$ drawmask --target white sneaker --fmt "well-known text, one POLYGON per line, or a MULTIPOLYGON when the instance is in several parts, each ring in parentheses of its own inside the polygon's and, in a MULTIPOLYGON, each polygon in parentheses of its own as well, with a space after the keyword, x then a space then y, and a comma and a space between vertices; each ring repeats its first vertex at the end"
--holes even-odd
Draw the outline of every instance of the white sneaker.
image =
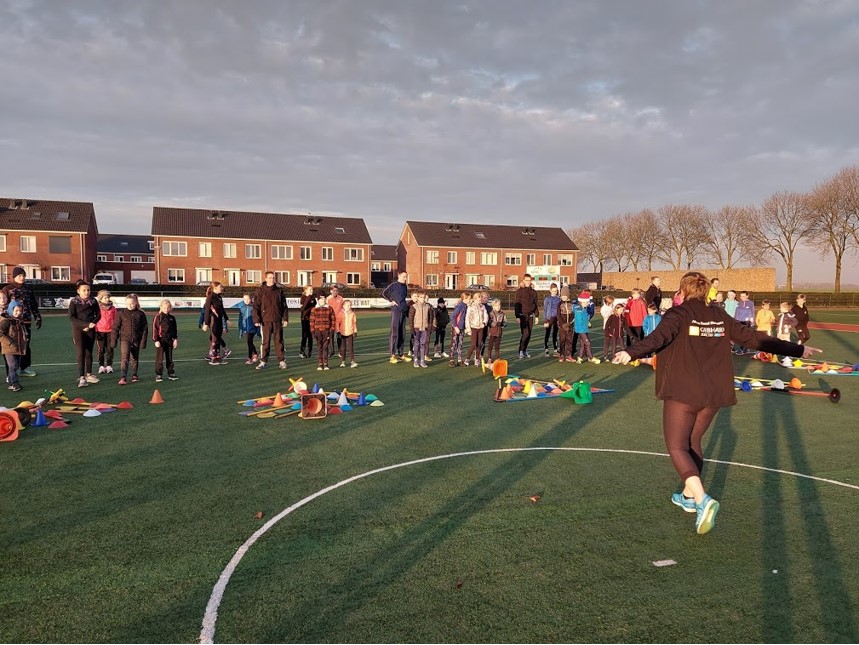
POLYGON ((345 368, 346 367, 346 363, 344 362, 340 362, 342 363, 338 366, 341 368, 345 368))
POLYGON ((441 358, 441 354, 439 352, 435 352, 433 356, 433 358, 441 358))
POLYGON ((99 379, 95 376, 91 374, 87 374, 85 378, 87 382, 91 384, 95 384, 99 382, 99 379))
POLYGON ((87 381, 86 377, 81 377, 79 378, 78 387, 86 387, 90 384, 87 381))
POLYGON ((442 352, 442 357, 445 358, 449 358, 449 354, 446 352, 442 352))
POLYGON ((286 361, 280 361, 279 364, 279 368, 283 370, 287 369, 287 365, 286 361))
POLYGON ((111 366, 106 366, 105 368, 105 372, 108 373, 113 373, 114 371, 113 367, 111 366))
POLYGON ((99 366, 98 371, 99 374, 103 374, 106 373, 106 368, 103 366, 99 366))
POLYGON ((352 368, 357 368, 359 363, 352 361, 349 367, 352 368))

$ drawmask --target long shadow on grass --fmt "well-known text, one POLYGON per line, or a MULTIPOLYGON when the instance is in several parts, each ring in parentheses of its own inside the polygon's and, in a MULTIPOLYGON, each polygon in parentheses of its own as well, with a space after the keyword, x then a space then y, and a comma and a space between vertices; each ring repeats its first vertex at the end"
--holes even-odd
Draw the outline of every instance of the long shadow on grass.
MULTIPOLYGON (((400 540, 400 546, 396 553, 382 552, 359 571, 350 572, 333 588, 326 589, 326 602, 322 603, 319 598, 308 598, 286 615, 268 632, 266 640, 276 641, 291 638, 302 640, 325 640, 333 625, 346 623, 353 613, 359 610, 375 596, 401 577, 494 500, 506 493, 529 472, 536 468, 554 453, 550 450, 531 453, 520 453, 507 457, 484 476, 472 484, 445 504, 431 516, 411 528, 400 540), (297 626, 302 626, 300 633, 291 633, 297 626)), ((529 446, 559 445, 601 416, 607 408, 591 406, 575 406, 576 424, 572 424, 568 418, 556 424, 530 442, 529 446)), ((422 474, 412 474, 410 486, 414 487, 420 480, 436 479, 438 472, 433 468, 424 468, 422 474)))
MULTIPOLYGON (((732 460, 737 446, 737 433, 732 424, 733 412, 732 408, 722 409, 717 415, 713 426, 709 433, 709 439, 704 449, 705 458, 726 461, 732 460)), ((707 464, 707 468, 712 471, 707 488, 715 499, 722 499, 725 483, 730 466, 722 463, 707 464)))
MULTIPOLYGON (((848 589, 842 574, 842 568, 822 506, 822 502, 816 481, 804 478, 795 478, 800 495, 800 509, 819 607, 821 627, 827 642, 855 642, 859 635, 848 589)), ((788 529, 781 486, 786 479, 778 473, 764 471, 765 490, 762 543, 762 591, 764 598, 763 641, 791 642, 795 637, 795 628, 792 621, 789 565, 787 561, 788 529), (776 576, 768 572, 775 567, 781 572, 776 576)), ((764 462, 772 467, 778 464, 778 441, 784 441, 790 455, 789 469, 803 473, 813 473, 814 469, 806 452, 797 422, 794 406, 786 396, 763 399, 762 416, 770 430, 762 433, 764 462)))

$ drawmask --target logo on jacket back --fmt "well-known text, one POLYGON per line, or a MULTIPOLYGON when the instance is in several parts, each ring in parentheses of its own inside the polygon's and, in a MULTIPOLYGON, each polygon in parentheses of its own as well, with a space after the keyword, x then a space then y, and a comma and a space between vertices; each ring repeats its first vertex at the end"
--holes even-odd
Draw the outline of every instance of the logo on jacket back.
POLYGON ((693 320, 689 327, 689 336, 692 336, 708 338, 717 338, 725 335, 725 324, 719 321, 699 321, 693 320))

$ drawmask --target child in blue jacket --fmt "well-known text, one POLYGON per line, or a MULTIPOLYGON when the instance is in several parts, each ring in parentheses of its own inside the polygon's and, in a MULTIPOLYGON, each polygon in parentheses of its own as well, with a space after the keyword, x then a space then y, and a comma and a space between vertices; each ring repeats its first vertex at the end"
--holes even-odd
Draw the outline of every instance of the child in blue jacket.
POLYGON ((659 323, 661 322, 662 316, 659 314, 655 305, 648 305, 648 314, 645 318, 643 324, 643 330, 645 337, 651 334, 659 323))
POLYGON ((546 296, 543 302, 543 316, 545 332, 544 345, 544 350, 545 356, 555 355, 559 356, 558 347, 558 307, 560 303, 560 298, 558 294, 558 286, 553 282, 550 287, 550 294, 546 296), (549 344, 550 334, 552 338, 553 350, 550 355, 549 344))
POLYGON ((574 325, 574 330, 578 338, 580 344, 579 355, 576 362, 580 364, 585 358, 590 362, 598 364, 600 360, 593 357, 589 335, 590 319, 592 314, 589 314, 589 296, 584 298, 582 293, 579 298, 573 303, 574 325))
POLYGON ((238 325, 239 337, 245 336, 247 344, 248 358, 245 363, 247 365, 252 365, 259 360, 258 350, 256 344, 256 338, 260 333, 260 328, 254 323, 252 298, 249 293, 244 293, 242 302, 236 305, 239 311, 238 320, 238 325))

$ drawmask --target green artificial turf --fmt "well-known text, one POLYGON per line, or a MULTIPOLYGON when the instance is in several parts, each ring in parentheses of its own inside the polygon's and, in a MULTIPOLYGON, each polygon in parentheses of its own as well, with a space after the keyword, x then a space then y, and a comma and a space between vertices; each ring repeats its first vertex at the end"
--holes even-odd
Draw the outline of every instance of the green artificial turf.
MULTIPOLYGON (((541 357, 542 329, 535 330, 531 360, 514 360, 519 330, 508 327, 502 348, 511 368, 537 378, 581 379, 617 392, 595 395, 592 406, 562 399, 495 404, 493 379, 474 367, 452 369, 437 359, 426 370, 387 363, 388 315, 360 313, 356 368, 316 372, 315 361, 297 359, 298 325, 286 330, 289 370, 257 371, 243 364, 243 341, 228 333, 234 356, 224 367, 205 363, 206 337, 196 329, 196 315, 180 315, 179 381, 154 384, 153 347, 144 350, 140 384, 119 387, 113 378, 79 391, 67 320, 49 315, 33 341, 36 377, 21 381, 26 389, 17 396, 4 389, 0 401, 8 407, 62 387, 91 401, 131 401, 136 408, 87 420, 75 415, 69 429, 26 428, 17 442, 0 444, 0 607, 1 641, 195 642, 215 583, 236 550, 268 520, 299 500, 352 476, 413 460, 470 451, 551 447, 595 450, 537 450, 456 456, 379 472, 330 491, 286 516, 259 538, 238 566, 223 595, 215 638, 222 642, 625 642, 854 642, 859 640, 859 545, 855 531, 859 478, 855 415, 859 378, 812 376, 746 358, 735 358, 736 373, 768 378, 802 377, 810 389, 840 387, 844 398, 836 406, 823 398, 740 391, 738 406, 721 411, 704 441, 708 458, 801 473, 851 484, 854 488, 731 464, 707 463, 704 483, 723 506, 712 534, 696 536, 692 516, 669 504, 677 482, 661 438, 661 407, 653 395, 653 372, 647 367, 563 364, 541 357), (325 388, 374 393, 384 404, 318 420, 241 418, 238 400, 283 392, 298 375, 325 388), (167 402, 159 406, 147 404, 156 386, 167 402), (658 569, 652 561, 674 559, 678 564, 658 569), (595 451, 607 449, 649 452, 657 455, 595 451)), ((859 335, 812 330, 812 343, 824 347, 830 360, 859 362, 859 335)), ((859 311, 812 312, 815 320, 859 323, 859 311)))

